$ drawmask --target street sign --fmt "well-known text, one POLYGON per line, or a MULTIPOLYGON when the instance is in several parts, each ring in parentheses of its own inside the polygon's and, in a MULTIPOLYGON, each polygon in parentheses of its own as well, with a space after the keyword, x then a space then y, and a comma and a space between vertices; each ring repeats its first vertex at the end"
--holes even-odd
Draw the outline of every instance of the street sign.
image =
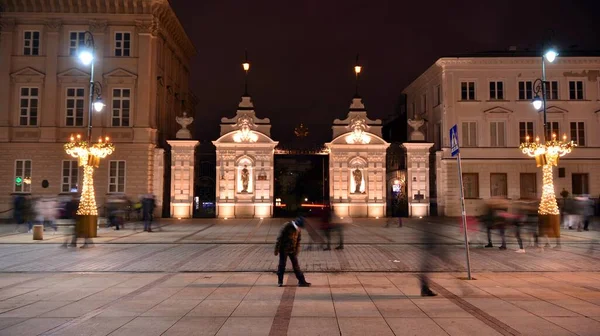
POLYGON ((458 135, 457 125, 455 124, 450 130, 450 141, 451 153, 452 157, 456 156, 459 152, 459 148, 458 135))

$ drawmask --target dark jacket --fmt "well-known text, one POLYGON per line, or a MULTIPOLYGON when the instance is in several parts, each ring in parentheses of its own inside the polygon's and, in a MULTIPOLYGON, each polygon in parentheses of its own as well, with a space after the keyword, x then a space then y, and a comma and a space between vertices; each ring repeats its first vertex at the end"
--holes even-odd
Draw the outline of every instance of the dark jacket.
POLYGON ((301 232, 299 229, 297 230, 292 222, 287 222, 289 223, 284 224, 281 229, 277 238, 275 249, 276 254, 280 253, 293 254, 297 255, 300 250, 301 232))

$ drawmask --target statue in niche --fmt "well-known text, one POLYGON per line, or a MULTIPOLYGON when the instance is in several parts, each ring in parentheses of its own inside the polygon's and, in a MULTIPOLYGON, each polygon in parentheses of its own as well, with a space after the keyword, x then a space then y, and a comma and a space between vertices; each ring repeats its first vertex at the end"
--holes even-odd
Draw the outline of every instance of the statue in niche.
POLYGON ((242 189, 241 193, 247 193, 248 191, 249 182, 250 174, 249 170, 247 169, 247 165, 244 165, 244 167, 241 171, 242 189))
POLYGON ((357 168, 352 172, 355 184, 355 189, 354 193, 361 193, 362 179, 362 171, 358 168, 357 168))

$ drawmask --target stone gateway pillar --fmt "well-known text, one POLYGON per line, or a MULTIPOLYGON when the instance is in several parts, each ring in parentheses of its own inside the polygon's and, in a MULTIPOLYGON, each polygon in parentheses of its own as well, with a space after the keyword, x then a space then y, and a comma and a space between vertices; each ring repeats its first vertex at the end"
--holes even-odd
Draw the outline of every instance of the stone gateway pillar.
POLYGON ((408 120, 408 123, 413 129, 410 135, 410 142, 402 144, 407 153, 407 195, 409 210, 409 217, 421 217, 430 215, 430 197, 429 162, 430 148, 435 144, 424 142, 425 138, 422 132, 418 130, 424 123, 424 119, 416 119, 414 120, 408 120))
POLYGON ((387 189, 386 168, 386 150, 390 144, 381 138, 382 120, 369 120, 361 98, 355 97, 352 102, 347 118, 343 120, 335 119, 333 127, 333 140, 325 145, 330 150, 329 171, 330 202, 336 215, 342 217, 369 217, 376 218, 386 216, 386 193, 387 189))
POLYGON ((182 127, 176 134, 177 140, 169 140, 167 141, 171 148, 171 190, 170 207, 171 217, 176 218, 189 218, 193 217, 194 173, 195 149, 200 141, 191 140, 191 133, 187 128, 193 121, 193 117, 188 117, 184 111, 184 116, 175 118, 182 127))
POLYGON ((216 148, 217 167, 216 206, 216 213, 218 218, 259 218, 272 217, 273 213, 274 178, 274 149, 278 143, 270 139, 270 122, 269 118, 261 119, 256 117, 252 101, 250 96, 243 96, 234 118, 221 118, 221 137, 213 142, 216 148))

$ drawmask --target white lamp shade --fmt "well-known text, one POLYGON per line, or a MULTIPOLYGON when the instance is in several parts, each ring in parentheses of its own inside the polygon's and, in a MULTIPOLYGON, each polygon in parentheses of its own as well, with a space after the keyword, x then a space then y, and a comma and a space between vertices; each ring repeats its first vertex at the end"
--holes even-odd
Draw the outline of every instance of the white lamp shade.
POLYGON ((548 50, 544 55, 544 56, 548 62, 552 63, 556 58, 558 55, 558 53, 557 52, 553 50, 548 50))
POLYGON ((93 103, 94 110, 97 112, 101 112, 105 105, 101 100, 98 100, 93 103))
POLYGON ((87 66, 91 64, 94 58, 94 57, 91 51, 86 49, 84 50, 82 50, 79 54, 79 58, 82 63, 87 66))
POLYGON ((542 103, 543 103, 541 99, 538 97, 536 97, 532 102, 533 105, 536 110, 538 110, 542 107, 542 103))

